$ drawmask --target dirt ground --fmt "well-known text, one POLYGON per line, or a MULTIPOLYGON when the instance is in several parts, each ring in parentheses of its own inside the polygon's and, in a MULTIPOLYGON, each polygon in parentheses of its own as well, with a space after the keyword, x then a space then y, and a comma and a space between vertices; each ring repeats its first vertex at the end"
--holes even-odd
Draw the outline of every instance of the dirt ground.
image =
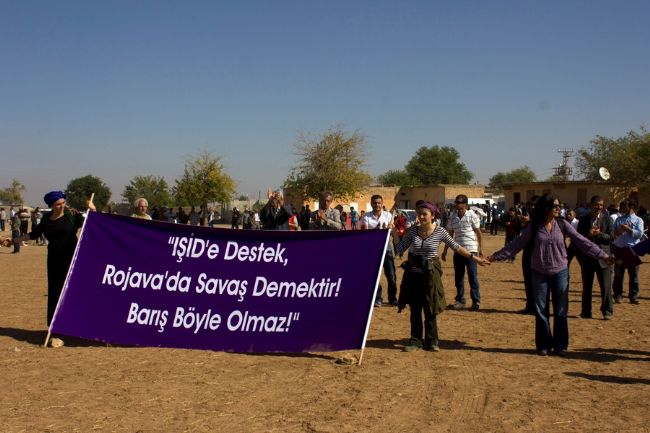
MULTIPOLYGON (((45 335, 46 286, 45 247, 27 246, 17 256, 0 247, 0 432, 180 432, 184 431, 275 432, 650 432, 650 265, 641 265, 639 305, 615 304, 614 320, 579 319, 581 282, 578 263, 572 263, 569 318, 570 342, 568 357, 538 357, 534 351, 534 317, 516 313, 525 305, 519 259, 514 264, 500 263, 479 270, 482 299, 480 311, 447 311, 439 317, 441 352, 402 352, 409 334, 408 310, 399 315, 393 307, 375 308, 361 366, 344 363, 358 352, 294 354, 243 354, 190 350, 112 347, 82 340, 67 339, 65 348, 41 348, 45 335)), ((454 299, 453 269, 447 261, 443 278, 449 302, 454 299)), ((485 235, 487 252, 493 252, 503 244, 504 237, 485 235)))

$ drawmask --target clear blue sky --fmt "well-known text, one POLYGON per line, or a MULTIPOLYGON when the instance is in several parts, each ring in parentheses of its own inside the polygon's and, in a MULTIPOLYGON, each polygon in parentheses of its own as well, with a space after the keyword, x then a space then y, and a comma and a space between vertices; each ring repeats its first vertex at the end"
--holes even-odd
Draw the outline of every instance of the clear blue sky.
POLYGON ((583 147, 597 134, 618 137, 650 121, 650 1, 444 1, 50 1, 0 0, 0 188, 8 187, 14 177, 27 186, 26 202, 40 205, 45 191, 65 188, 70 179, 91 173, 103 179, 111 188, 117 202, 126 184, 136 175, 164 176, 170 185, 181 176, 185 159, 205 149, 222 156, 227 171, 238 183, 238 192, 256 196, 258 190, 280 186, 296 160, 291 150, 299 132, 320 133, 335 125, 367 135, 370 155, 366 169, 373 175, 402 168, 420 146, 454 146, 477 181, 485 183, 494 173, 528 165, 543 179, 562 160, 556 149, 583 147))

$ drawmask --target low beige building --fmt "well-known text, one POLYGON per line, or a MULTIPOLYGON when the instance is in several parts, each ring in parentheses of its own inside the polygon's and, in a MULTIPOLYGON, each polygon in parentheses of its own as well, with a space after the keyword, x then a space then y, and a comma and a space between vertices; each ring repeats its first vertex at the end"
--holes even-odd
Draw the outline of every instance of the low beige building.
MULTIPOLYGON (((394 207, 402 209, 413 209, 417 200, 427 200, 439 204, 447 204, 453 201, 458 194, 464 194, 470 197, 483 198, 485 191, 485 186, 481 185, 444 184, 438 185, 403 187, 393 186, 389 187, 381 186, 372 186, 348 200, 337 200, 331 205, 335 207, 340 206, 347 212, 351 206, 360 211, 371 211, 370 198, 377 193, 382 196, 385 208, 389 210, 394 207)), ((285 202, 299 209, 304 204, 308 204, 312 210, 318 207, 318 202, 307 200, 291 191, 285 189, 285 202)))
POLYGON ((643 205, 643 201, 648 199, 648 193, 644 194, 636 188, 628 188, 607 182, 577 181, 559 181, 555 182, 539 182, 503 185, 506 209, 512 207, 518 203, 524 203, 528 201, 535 195, 541 195, 549 193, 557 196, 561 202, 573 208, 579 205, 588 205, 592 196, 599 195, 603 197, 606 205, 613 203, 617 205, 623 198, 630 197, 638 201, 640 205, 643 205))

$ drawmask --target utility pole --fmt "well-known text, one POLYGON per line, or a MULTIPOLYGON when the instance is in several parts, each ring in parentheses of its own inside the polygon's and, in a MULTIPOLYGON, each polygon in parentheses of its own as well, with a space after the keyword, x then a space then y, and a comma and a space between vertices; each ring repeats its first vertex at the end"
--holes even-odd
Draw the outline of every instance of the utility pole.
POLYGON ((568 164, 569 159, 574 153, 573 149, 558 149, 558 152, 562 154, 562 162, 559 166, 554 168, 555 172, 554 176, 559 180, 568 181, 573 172, 572 168, 568 164))

